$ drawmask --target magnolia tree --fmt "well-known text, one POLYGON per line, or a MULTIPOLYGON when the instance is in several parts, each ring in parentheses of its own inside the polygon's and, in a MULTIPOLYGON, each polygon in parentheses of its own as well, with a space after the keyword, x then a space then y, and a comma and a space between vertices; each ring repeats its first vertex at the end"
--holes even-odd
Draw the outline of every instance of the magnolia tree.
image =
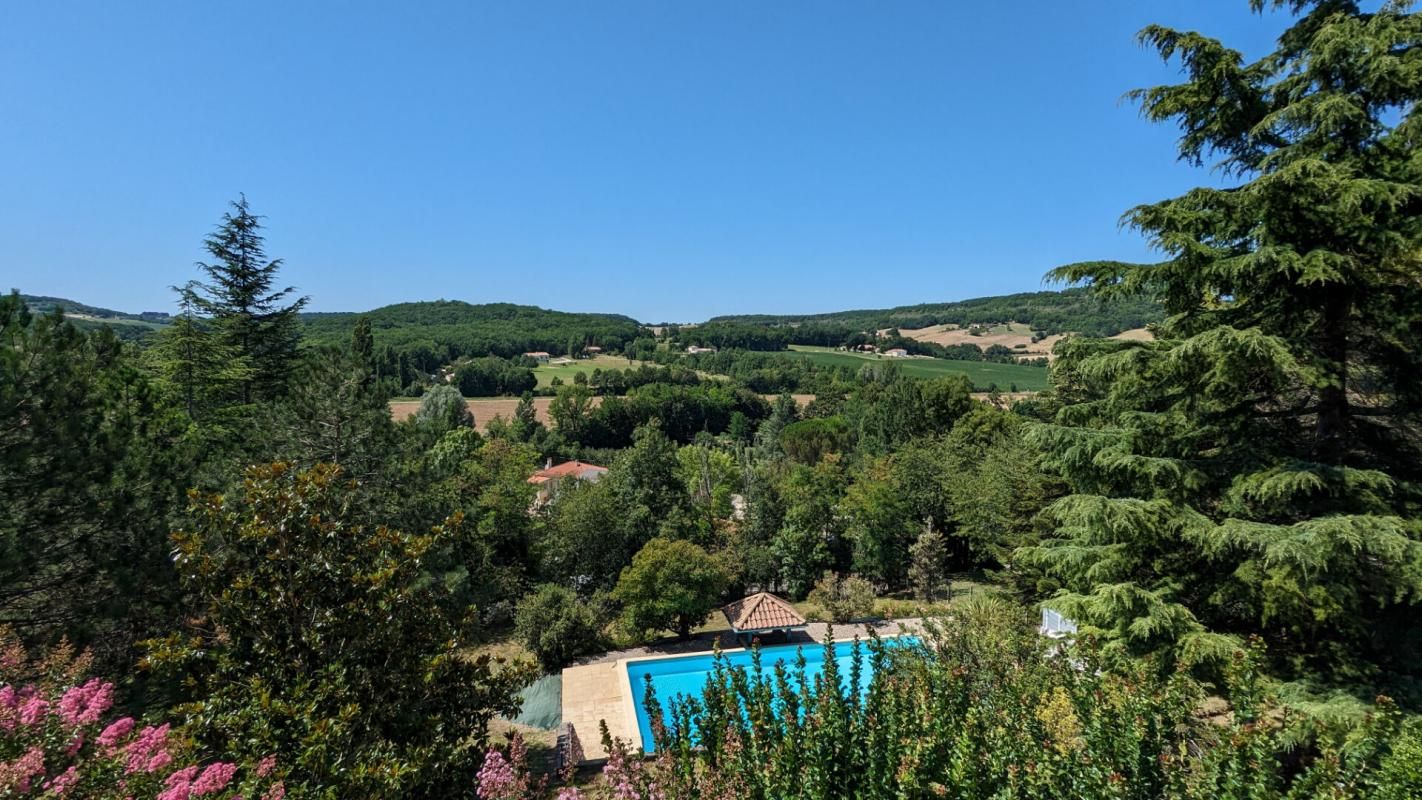
POLYGON ((34 795, 75 798, 156 798, 160 800, 186 800, 197 797, 282 799, 286 794, 273 756, 247 766, 223 760, 201 762, 189 741, 165 721, 143 722, 114 714, 114 684, 100 679, 83 677, 90 664, 87 655, 74 656, 68 647, 60 647, 46 659, 31 661, 11 630, 0 627, 0 798, 34 795))

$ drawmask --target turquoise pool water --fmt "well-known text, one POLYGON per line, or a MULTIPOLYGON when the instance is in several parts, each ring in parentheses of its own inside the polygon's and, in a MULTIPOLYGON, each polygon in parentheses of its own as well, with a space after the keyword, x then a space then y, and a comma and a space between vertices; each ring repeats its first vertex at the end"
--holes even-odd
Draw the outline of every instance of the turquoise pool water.
MULTIPOLYGON (((701 696, 715 659, 711 652, 678 657, 632 660, 626 664, 643 748, 650 753, 654 748, 649 717, 643 704, 647 676, 650 676, 657 698, 665 710, 669 708, 669 700, 676 695, 701 696)), ((776 662, 783 661, 793 670, 798 651, 803 651, 806 661, 805 673, 808 681, 824 671, 826 652, 824 644, 805 644, 760 647, 762 665, 769 674, 776 662)), ((834 656, 842 681, 847 681, 853 660, 851 640, 835 643, 834 656)), ((861 642, 861 692, 867 691, 873 672, 867 643, 861 642)), ((733 667, 747 668, 751 665, 751 650, 736 650, 722 654, 733 667)), ((911 644, 917 641, 915 637, 897 637, 884 640, 890 646, 911 644)))

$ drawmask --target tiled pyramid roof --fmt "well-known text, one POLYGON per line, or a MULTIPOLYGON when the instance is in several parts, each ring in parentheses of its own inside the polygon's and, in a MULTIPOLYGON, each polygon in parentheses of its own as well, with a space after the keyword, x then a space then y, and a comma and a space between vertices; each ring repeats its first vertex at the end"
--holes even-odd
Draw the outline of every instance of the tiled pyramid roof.
POLYGON ((743 631, 790 628, 804 626, 806 622, 805 618, 797 612, 790 603, 770 593, 760 592, 726 606, 721 610, 734 630, 743 631))

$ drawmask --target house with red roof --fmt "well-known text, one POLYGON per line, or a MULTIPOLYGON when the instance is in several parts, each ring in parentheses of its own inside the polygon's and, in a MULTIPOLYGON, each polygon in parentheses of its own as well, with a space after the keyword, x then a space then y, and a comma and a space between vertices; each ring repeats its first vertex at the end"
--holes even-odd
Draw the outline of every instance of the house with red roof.
POLYGON ((526 481, 538 487, 538 492, 534 507, 539 507, 549 502, 556 493, 559 485, 568 479, 595 482, 599 480, 609 471, 606 467, 574 460, 555 465, 550 460, 544 468, 533 473, 526 481))

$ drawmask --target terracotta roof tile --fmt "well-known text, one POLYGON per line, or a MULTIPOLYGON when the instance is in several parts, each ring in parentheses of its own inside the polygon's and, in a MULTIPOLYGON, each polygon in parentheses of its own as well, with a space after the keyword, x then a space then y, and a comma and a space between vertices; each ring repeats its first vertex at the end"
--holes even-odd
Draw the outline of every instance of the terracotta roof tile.
POLYGON ((539 484, 552 479, 571 476, 577 477, 589 472, 604 473, 609 470, 605 467, 574 460, 535 472, 528 480, 529 483, 539 484))
POLYGON ((722 611, 731 626, 736 630, 742 631, 789 628, 802 626, 806 624, 805 618, 797 612, 790 603, 770 593, 761 592, 725 606, 722 611))

